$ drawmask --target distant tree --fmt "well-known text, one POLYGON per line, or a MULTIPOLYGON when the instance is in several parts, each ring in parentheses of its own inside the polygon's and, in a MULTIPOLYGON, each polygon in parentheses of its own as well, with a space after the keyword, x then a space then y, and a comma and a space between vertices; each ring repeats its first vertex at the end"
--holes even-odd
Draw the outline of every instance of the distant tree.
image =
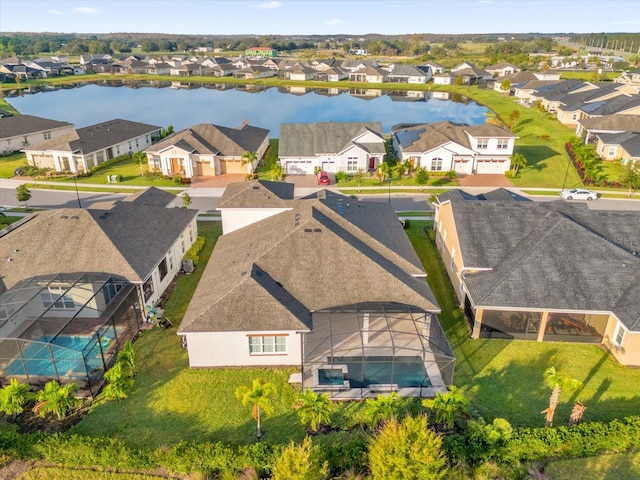
POLYGON ((49 53, 49 43, 44 41, 37 41, 33 44, 32 48, 35 54, 44 53, 49 53))
POLYGON ((27 188, 26 184, 20 184, 16 189, 16 198, 19 202, 23 202, 25 204, 25 208, 27 208, 28 204, 28 202, 31 198, 31 193, 29 189, 27 188))
POLYGON ((44 418, 49 413, 55 414, 59 420, 64 419, 69 411, 79 405, 80 400, 75 398, 74 394, 78 387, 75 383, 70 383, 62 385, 55 380, 51 380, 45 384, 44 388, 36 394, 36 402, 33 412, 44 418))
POLYGON ((511 86, 511 82, 508 80, 503 80, 500 85, 500 90, 505 93, 506 93, 510 92, 511 86))
POLYGON ((510 119, 509 126, 510 129, 514 129, 516 127, 521 114, 519 110, 513 110, 510 115, 510 119))
POLYGON ((328 472, 328 461, 321 462, 320 451, 318 447, 312 445, 311 438, 306 436, 301 445, 295 445, 292 440, 282 451, 280 455, 276 458, 273 469, 272 480, 321 480, 327 478, 328 472))
POLYGON ((55 41, 51 41, 50 43, 49 41, 49 50, 47 50, 51 53, 55 53, 59 50, 60 46, 59 42, 55 41))
POLYGON ((174 129, 173 125, 169 125, 166 129, 162 129, 160 134, 161 138, 165 138, 174 133, 174 129))
POLYGON ((379 433, 371 439, 369 447, 369 464, 373 480, 404 479, 402 480, 445 479, 447 474, 447 460, 442 450, 442 440, 438 435, 428 428, 426 416, 413 417, 409 416, 400 423, 396 420, 392 420, 386 423, 379 433))
POLYGON ((141 51, 146 52, 154 52, 159 51, 159 46, 155 42, 148 40, 143 40, 141 44, 141 51))
POLYGON ((256 421, 257 425, 256 430, 256 437, 258 440, 262 437, 261 420, 262 412, 269 414, 272 412, 273 408, 271 401, 271 397, 275 396, 276 388, 273 383, 266 382, 259 378, 253 380, 251 387, 243 386, 238 387, 235 392, 236 397, 241 401, 242 405, 246 406, 252 404, 252 416, 256 421))

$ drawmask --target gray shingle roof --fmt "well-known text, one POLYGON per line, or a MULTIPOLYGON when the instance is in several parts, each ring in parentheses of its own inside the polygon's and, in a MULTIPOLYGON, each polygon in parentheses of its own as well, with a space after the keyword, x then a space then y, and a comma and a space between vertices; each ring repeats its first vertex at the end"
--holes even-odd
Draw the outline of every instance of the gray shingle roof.
POLYGON ((320 122, 304 124, 281 124, 280 129, 279 156, 283 157, 298 156, 311 156, 319 154, 334 154, 342 151, 351 144, 353 139, 368 130, 379 136, 382 149, 384 145, 384 137, 381 122, 320 122))
POLYGON ((258 180, 254 181, 249 181, 232 183, 227 186, 217 206, 218 209, 223 208, 293 208, 294 190, 294 184, 286 182, 274 182, 258 180))
POLYGON ((75 272, 104 272, 124 278, 132 282, 141 282, 147 277, 198 213, 194 210, 165 208, 134 202, 116 202, 110 207, 86 209, 70 208, 53 210, 34 214, 32 219, 0 238, 0 258, 4 260, 0 265, 0 289, 8 289, 23 279, 40 275, 75 272))
POLYGON ((427 311, 439 311, 434 298, 424 279, 411 276, 425 274, 415 254, 407 260, 402 254, 413 250, 392 209, 385 204, 354 201, 349 197, 323 191, 314 199, 297 200, 294 208, 225 235, 219 239, 183 320, 178 333, 216 331, 309 330, 312 312, 332 307, 370 301, 386 301, 412 305, 427 311), (373 234, 363 229, 376 226, 373 234))
POLYGON ((22 135, 26 135, 37 132, 41 132, 68 126, 73 126, 71 123, 53 120, 45 118, 28 115, 15 115, 0 118, 0 138, 9 138, 22 135))
POLYGON ((611 131, 640 131, 640 116, 636 115, 613 114, 603 116, 586 118, 578 120, 578 121, 584 128, 592 130, 611 131))
POLYGON ((640 310, 640 212, 591 210, 584 205, 559 201, 546 203, 522 202, 471 201, 461 196, 453 196, 451 200, 464 268, 485 268, 491 271, 468 273, 465 278, 465 284, 475 306, 490 307, 534 308, 611 311, 631 330, 640 330, 640 317, 627 313, 640 310))

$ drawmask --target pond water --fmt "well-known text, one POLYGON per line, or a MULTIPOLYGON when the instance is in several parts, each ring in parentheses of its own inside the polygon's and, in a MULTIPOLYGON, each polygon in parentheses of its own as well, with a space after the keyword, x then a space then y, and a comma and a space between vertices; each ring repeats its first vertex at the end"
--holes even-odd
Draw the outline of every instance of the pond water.
POLYGON ((4 98, 21 113, 44 117, 72 123, 78 128, 118 118, 165 127, 172 124, 177 131, 199 123, 211 123, 234 128, 246 120, 252 125, 269 129, 271 138, 278 138, 280 123, 306 123, 328 121, 381 121, 385 133, 389 133, 392 126, 401 123, 429 123, 443 120, 474 125, 484 123, 488 109, 466 98, 454 94, 449 100, 435 97, 449 95, 442 92, 418 91, 414 92, 367 89, 317 89, 293 87, 270 87, 236 86, 228 84, 189 84, 174 82, 135 82, 105 81, 100 84, 88 83, 51 87, 39 87, 23 92, 7 92, 4 98))

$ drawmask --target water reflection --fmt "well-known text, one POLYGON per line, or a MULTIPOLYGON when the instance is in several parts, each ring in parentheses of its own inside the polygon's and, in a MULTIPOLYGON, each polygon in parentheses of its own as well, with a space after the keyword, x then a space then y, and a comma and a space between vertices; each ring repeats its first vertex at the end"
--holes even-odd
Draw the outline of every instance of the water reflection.
POLYGON ((426 123, 444 120, 470 124, 484 123, 488 109, 459 94, 441 92, 333 87, 313 88, 302 86, 267 87, 259 84, 198 83, 194 82, 151 80, 138 81, 111 78, 99 81, 60 85, 31 86, 27 89, 5 91, 5 97, 12 106, 22 113, 71 122, 80 127, 118 118, 165 126, 172 125, 178 130, 200 123, 211 123, 228 126, 238 126, 245 120, 256 126, 269 129, 271 138, 278 137, 280 123, 304 123, 328 121, 382 121, 384 132, 389 132, 392 125, 400 123, 426 123))

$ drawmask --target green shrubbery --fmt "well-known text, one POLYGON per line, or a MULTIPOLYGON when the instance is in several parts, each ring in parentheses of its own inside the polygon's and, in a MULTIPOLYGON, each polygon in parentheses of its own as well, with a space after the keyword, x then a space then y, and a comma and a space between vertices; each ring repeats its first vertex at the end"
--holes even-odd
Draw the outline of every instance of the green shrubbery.
POLYGON ((102 162, 89 168, 87 172, 78 174, 77 177, 91 177, 95 173, 106 168, 124 161, 130 159, 129 155, 122 155, 112 159, 102 162))
POLYGON ((196 240, 189 250, 185 253, 182 260, 192 260, 194 266, 198 265, 199 259, 199 253, 204 245, 206 239, 202 236, 198 236, 196 240))

